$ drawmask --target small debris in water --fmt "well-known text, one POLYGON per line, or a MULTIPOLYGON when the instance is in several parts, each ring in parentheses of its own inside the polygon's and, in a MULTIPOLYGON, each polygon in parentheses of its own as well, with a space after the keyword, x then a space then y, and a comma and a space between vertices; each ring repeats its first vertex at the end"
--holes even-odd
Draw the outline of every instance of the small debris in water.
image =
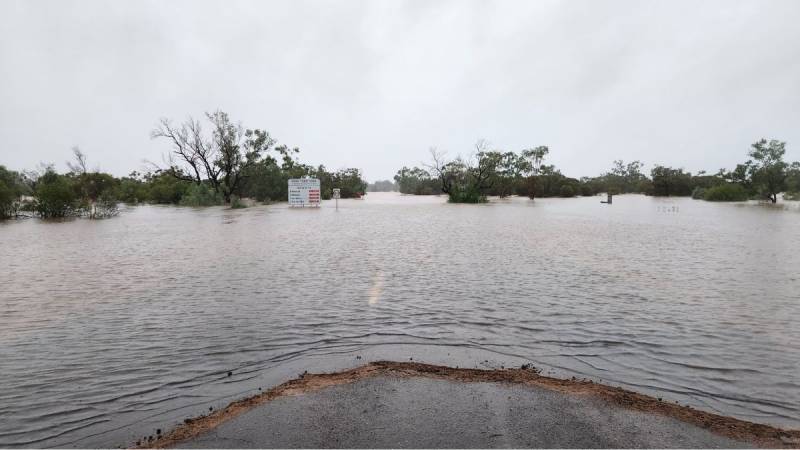
POLYGON ((362 359, 363 358, 359 355, 357 355, 356 358, 358 360, 362 359))
POLYGON ((232 372, 230 370, 227 374, 228 377, 232 376, 232 372))
POLYGON ((409 360, 412 361, 413 361, 413 357, 410 357, 409 360))
POLYGON ((161 433, 161 429, 157 429, 156 432, 157 435, 160 435, 161 433))
POLYGON ((209 411, 212 411, 213 410, 213 406, 210 406, 209 409, 209 411))

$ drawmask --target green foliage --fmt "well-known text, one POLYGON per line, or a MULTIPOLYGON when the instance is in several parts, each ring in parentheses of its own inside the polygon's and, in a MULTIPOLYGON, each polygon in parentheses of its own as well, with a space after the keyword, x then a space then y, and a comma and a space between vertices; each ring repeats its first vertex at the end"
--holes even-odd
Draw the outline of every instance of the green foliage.
POLYGON ((440 184, 438 179, 434 178, 427 170, 417 167, 410 168, 404 167, 397 172, 394 177, 395 183, 399 191, 404 194, 425 195, 437 195, 442 193, 440 184))
POLYGON ((722 184, 711 187, 705 190, 703 198, 708 201, 742 201, 747 200, 749 196, 744 187, 739 184, 731 183, 725 183, 727 184, 722 184))
POLYGON ((488 191, 492 184, 497 161, 485 152, 478 152, 477 157, 477 162, 473 164, 460 158, 448 162, 440 161, 435 161, 434 167, 442 187, 442 191, 448 195, 448 201, 454 203, 480 203, 485 202, 488 191))
POLYGON ((800 193, 800 162, 794 162, 788 166, 786 173, 786 191, 793 193, 800 193))
POLYGON ((176 178, 172 174, 165 172, 157 172, 145 175, 145 182, 147 187, 146 194, 147 201, 158 204, 179 204, 192 183, 176 178))
POLYGON ((323 192, 323 198, 330 199, 332 195, 332 190, 334 187, 339 188, 342 198, 361 198, 365 193, 367 188, 367 184, 362 177, 359 169, 355 168, 346 168, 338 171, 330 175, 330 185, 328 186, 321 181, 321 188, 323 192))
POLYGON ((204 184, 191 184, 186 190, 180 200, 180 205, 182 206, 201 207, 222 205, 224 201, 222 194, 218 192, 215 192, 213 188, 207 184, 203 183, 204 184))
POLYGON ((752 150, 748 153, 752 160, 747 163, 750 177, 755 188, 760 195, 768 199, 773 203, 777 203, 777 194, 786 189, 787 171, 789 166, 782 160, 785 153, 785 143, 777 140, 770 140, 762 139, 752 145, 752 150))
POLYGON ((20 174, 14 171, 10 171, 0 164, 0 219, 8 218, 16 215, 19 207, 18 198, 28 191, 20 174))
POLYGON ((274 159, 265 159, 249 169, 242 189, 243 197, 250 197, 262 202, 277 201, 285 201, 288 196, 288 180, 292 178, 312 177, 320 180, 321 198, 325 200, 332 198, 333 188, 341 188, 341 198, 359 198, 366 192, 367 184, 363 179, 359 169, 352 168, 340 170, 336 172, 330 172, 323 166, 314 167, 300 163, 287 156, 279 167, 274 159))
POLYGON ((120 182, 110 174, 97 172, 87 172, 79 174, 69 174, 72 184, 76 190, 76 194, 84 205, 95 202, 100 198, 112 199, 115 197, 117 186, 120 182))
POLYGON ((607 173, 602 176, 605 187, 605 191, 615 194, 641 192, 642 182, 648 178, 641 172, 644 164, 638 160, 625 164, 623 160, 615 160, 613 168, 607 173))
POLYGON ((448 201, 451 203, 483 203, 487 202, 487 198, 474 186, 459 186, 452 189, 448 194, 448 201))
POLYGON ((66 176, 58 174, 50 168, 44 174, 40 176, 36 182, 34 191, 35 205, 36 212, 43 218, 64 217, 76 214, 76 210, 78 206, 79 200, 73 180, 66 176))
POLYGON ((392 192, 398 190, 396 185, 393 181, 389 180, 379 180, 367 185, 367 192, 392 192))
POLYGON ((234 195, 232 195, 230 203, 230 207, 233 209, 240 209, 247 208, 247 206, 238 196, 234 195))
POLYGON ((490 195, 498 196, 502 198, 518 192, 518 187, 523 181, 523 176, 531 170, 531 162, 522 154, 518 155, 513 152, 506 152, 492 151, 484 153, 484 158, 488 158, 488 166, 493 169, 490 178, 490 185, 487 192, 490 195))
POLYGON ((137 172, 132 172, 129 176, 120 178, 116 188, 114 196, 120 201, 125 203, 136 204, 140 202, 145 202, 150 200, 150 186, 141 178, 137 172))
POLYGON ((697 186, 693 189, 692 194, 692 198, 695 199, 704 199, 705 197, 706 192, 706 188, 698 186, 697 186))
POLYGON ((677 169, 658 165, 651 170, 652 184, 653 184, 652 195, 657 196, 689 196, 692 192, 691 173, 685 172, 680 168, 677 169))
POLYGON ((560 188, 559 192, 559 196, 562 197, 567 198, 576 196, 575 195, 575 189, 572 185, 568 184, 563 184, 560 188))

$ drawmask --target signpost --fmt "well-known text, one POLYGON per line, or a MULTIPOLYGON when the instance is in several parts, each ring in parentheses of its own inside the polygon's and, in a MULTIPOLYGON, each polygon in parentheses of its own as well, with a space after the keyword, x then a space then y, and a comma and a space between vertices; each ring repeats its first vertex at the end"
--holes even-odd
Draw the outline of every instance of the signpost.
POLYGON ((338 200, 341 196, 340 192, 340 188, 334 188, 332 194, 332 196, 335 200, 336 209, 338 212, 338 200))
POLYGON ((316 207, 320 207, 320 180, 313 178, 301 178, 297 179, 288 179, 288 202, 290 207, 303 207, 307 206, 316 207))

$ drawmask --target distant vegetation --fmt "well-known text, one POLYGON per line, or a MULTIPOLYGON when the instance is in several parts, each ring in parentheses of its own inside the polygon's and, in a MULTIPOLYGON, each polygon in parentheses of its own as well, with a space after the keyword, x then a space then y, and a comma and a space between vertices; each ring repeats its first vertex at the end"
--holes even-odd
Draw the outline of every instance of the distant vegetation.
POLYGON ((626 193, 639 193, 655 196, 689 196, 710 201, 741 201, 749 199, 761 199, 776 203, 778 193, 785 192, 785 199, 800 199, 800 162, 789 164, 783 161, 785 153, 785 142, 762 139, 752 145, 747 155, 751 158, 731 171, 720 169, 714 176, 702 171, 694 175, 679 168, 655 165, 648 176, 642 172, 644 165, 639 160, 627 163, 617 159, 609 171, 597 177, 572 178, 564 175, 555 166, 544 164, 550 148, 542 146, 524 150, 518 153, 490 150, 486 141, 478 141, 472 157, 449 159, 435 149, 431 149, 431 162, 423 167, 402 167, 393 178, 400 193, 420 195, 447 194, 450 202, 465 203, 484 203, 488 196, 505 197, 511 195, 534 197, 560 197, 591 196, 603 192, 615 194, 626 193))
POLYGON ((687 172, 680 168, 655 165, 647 176, 642 162, 614 161, 610 170, 596 177, 571 178, 552 165, 544 164, 551 150, 546 146, 533 147, 516 153, 490 149, 486 141, 478 141, 471 158, 449 158, 432 148, 430 163, 422 167, 402 167, 391 180, 378 181, 370 185, 365 182, 359 169, 352 168, 330 172, 323 166, 306 165, 296 160, 300 149, 278 144, 266 131, 235 125, 223 111, 205 114, 211 130, 205 132, 200 122, 191 118, 177 126, 163 118, 152 132, 152 137, 169 143, 171 150, 166 167, 153 166, 146 173, 134 172, 120 178, 88 168, 86 155, 76 146, 67 173, 58 173, 52 164, 19 173, 0 165, 0 219, 32 214, 44 218, 80 216, 99 218, 117 215, 117 203, 150 203, 192 206, 227 205, 238 208, 247 205, 240 199, 249 198, 263 202, 286 200, 288 179, 307 176, 321 179, 322 199, 331 199, 333 187, 339 187, 343 198, 359 197, 367 191, 396 191, 417 195, 447 195, 451 202, 478 203, 487 201, 487 196, 567 197, 595 195, 599 193, 640 193, 656 196, 688 196, 709 201, 734 201, 761 199, 775 203, 780 192, 788 200, 800 200, 800 162, 785 163, 785 142, 762 139, 751 145, 747 161, 730 170, 721 169, 715 174, 687 172))
POLYGON ((398 191, 398 187, 393 181, 389 180, 380 180, 372 183, 367 186, 367 192, 393 192, 398 191))
POLYGON ((143 173, 135 171, 124 177, 118 178, 98 170, 89 170, 86 155, 77 147, 73 149, 74 160, 67 163, 70 171, 59 174, 52 164, 19 173, 0 166, 0 219, 24 215, 34 215, 44 218, 85 216, 95 218, 106 217, 117 214, 116 205, 120 202, 131 204, 146 203, 204 206, 228 204, 232 207, 245 207, 240 198, 251 198, 261 202, 282 201, 288 197, 288 179, 306 176, 319 178, 321 182, 321 198, 330 200, 333 188, 340 188, 342 198, 361 197, 368 187, 358 168, 329 171, 323 166, 311 166, 296 160, 300 149, 278 144, 266 131, 246 128, 232 122, 226 113, 218 111, 205 115, 211 129, 206 133, 200 122, 191 118, 177 126, 163 118, 151 134, 153 138, 168 142, 171 148, 166 167, 155 166, 143 173))

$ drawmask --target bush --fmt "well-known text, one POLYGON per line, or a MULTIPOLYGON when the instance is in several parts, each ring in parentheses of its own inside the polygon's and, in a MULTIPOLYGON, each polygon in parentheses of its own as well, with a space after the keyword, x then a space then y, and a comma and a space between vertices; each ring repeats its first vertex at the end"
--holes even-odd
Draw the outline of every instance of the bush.
POLYGON ((37 180, 37 183, 34 194, 36 202, 36 210, 40 216, 45 218, 54 217, 63 217, 75 214, 77 205, 77 197, 74 186, 67 178, 52 171, 48 171, 37 180))
POLYGON ((478 189, 454 189, 449 193, 448 198, 449 203, 483 203, 487 202, 486 196, 481 194, 478 189))
POLYGON ((233 209, 240 209, 247 208, 247 205, 243 202, 241 200, 238 196, 232 194, 231 198, 230 207, 233 209))
POLYGON ((199 207, 208 206, 214 206, 223 204, 223 198, 221 194, 214 191, 210 186, 203 184, 193 184, 187 188, 187 189, 180 201, 180 205, 185 206, 199 207))
POLYGON ((706 189, 698 186, 693 189, 692 194, 692 198, 695 199, 704 199, 706 191, 706 189))
POLYGON ((567 198, 576 196, 575 195, 575 190, 572 185, 564 184, 566 185, 562 185, 559 192, 559 196, 562 197, 567 198))
POLYGON ((747 191, 740 184, 729 183, 716 186, 706 189, 703 198, 708 201, 743 201, 748 199, 747 191))
POLYGON ((783 194, 783 199, 785 200, 796 201, 800 200, 800 192, 787 192, 783 194))
POLYGON ((4 166, 0 165, 0 219, 5 218, 13 217, 17 214, 19 206, 18 198, 25 192, 25 187, 22 182, 19 173, 13 171, 7 170, 4 166))
POLYGON ((17 197, 11 189, 0 179, 0 218, 6 218, 14 216, 16 213, 16 201, 17 197))

